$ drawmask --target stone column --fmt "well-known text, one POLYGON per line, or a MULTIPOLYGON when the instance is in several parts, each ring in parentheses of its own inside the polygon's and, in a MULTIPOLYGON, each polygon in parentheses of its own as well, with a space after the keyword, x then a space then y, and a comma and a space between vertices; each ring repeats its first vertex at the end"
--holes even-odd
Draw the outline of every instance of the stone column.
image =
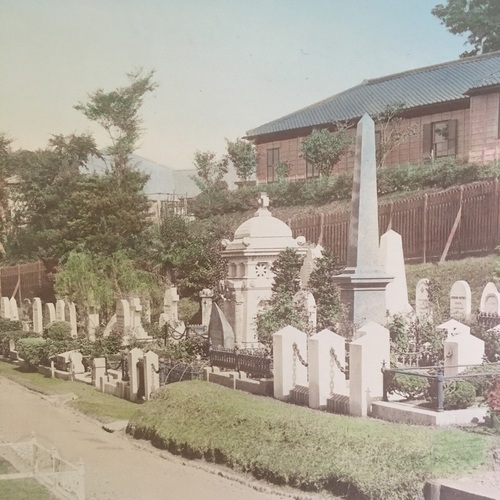
POLYGON ((214 294, 213 290, 207 289, 203 289, 199 294, 201 301, 201 305, 202 319, 201 324, 208 328, 210 321, 210 317, 212 309, 212 305, 214 294))
POLYGON ((153 392, 159 388, 159 375, 158 371, 159 367, 159 356, 152 351, 148 351, 144 356, 144 363, 145 375, 144 379, 145 381, 145 399, 146 401, 150 399, 153 392))
POLYGON ((344 273, 334 278, 341 290, 341 300, 347 307, 347 319, 359 325, 368 320, 385 323, 386 315, 385 287, 393 278, 386 275, 381 263, 379 244, 378 213, 375 147, 375 130, 373 121, 366 113, 358 123, 356 141, 356 153, 354 173, 347 255, 347 264, 344 273))
POLYGON ((33 304, 32 308, 33 312, 33 332, 39 334, 43 334, 43 321, 42 306, 41 299, 36 296, 33 300, 33 304))

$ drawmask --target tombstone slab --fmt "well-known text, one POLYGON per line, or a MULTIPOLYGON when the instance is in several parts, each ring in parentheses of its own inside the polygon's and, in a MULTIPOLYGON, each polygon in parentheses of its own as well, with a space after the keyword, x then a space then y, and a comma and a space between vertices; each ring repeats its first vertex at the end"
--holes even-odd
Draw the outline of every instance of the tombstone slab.
POLYGON ((419 280, 417 284, 416 289, 415 309, 417 317, 422 321, 432 321, 433 314, 432 307, 429 294, 429 289, 430 279, 424 278, 419 280))
POLYGON ((36 296, 33 300, 32 310, 33 312, 33 332, 39 334, 43 334, 43 321, 42 306, 41 299, 36 296))
POLYGON ((465 281, 461 280, 454 283, 450 291, 450 316, 457 320, 466 320, 470 318, 471 314, 471 290, 469 284, 465 281))
POLYGON ((19 319, 19 311, 16 299, 13 297, 11 297, 10 302, 10 319, 14 321, 18 321, 19 319))
POLYGON ((208 329, 208 333, 210 341, 210 345, 215 348, 217 347, 234 348, 235 344, 235 337, 234 332, 223 312, 216 303, 212 303, 212 311, 210 319, 210 323, 208 329))

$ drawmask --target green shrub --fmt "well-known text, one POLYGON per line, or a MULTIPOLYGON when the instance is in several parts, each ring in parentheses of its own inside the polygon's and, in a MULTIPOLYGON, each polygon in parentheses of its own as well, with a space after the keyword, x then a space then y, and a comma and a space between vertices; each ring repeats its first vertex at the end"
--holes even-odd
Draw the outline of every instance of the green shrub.
POLYGON ((196 324, 196 316, 200 310, 200 306, 199 301, 191 297, 186 297, 180 299, 178 306, 178 313, 179 319, 187 324, 196 324))
POLYGON ((475 387, 469 382, 465 380, 455 380, 444 387, 444 408, 448 410, 455 409, 464 409, 470 407, 475 402, 476 394, 475 387))
POLYGON ((488 374, 494 373, 498 373, 497 377, 500 377, 500 363, 496 364, 485 364, 478 366, 466 369, 462 374, 475 374, 484 373, 484 376, 479 377, 475 377, 468 379, 468 382, 474 386, 476 393, 476 397, 480 397, 485 399, 490 391, 494 381, 496 377, 488 374))
POLYGON ((422 398, 426 395, 428 388, 428 383, 426 378, 412 375, 405 375, 397 373, 393 378, 388 389, 390 393, 396 393, 409 400, 413 400, 422 398))
POLYGON ((28 367, 33 370, 36 370, 41 363, 42 359, 44 356, 44 352, 45 345, 47 341, 41 338, 28 338, 24 339, 20 339, 18 343, 18 351, 20 358, 24 360, 28 367))
POLYGON ((46 325, 48 326, 44 329, 43 336, 44 338, 59 341, 67 340, 71 339, 71 326, 69 322, 60 321, 56 321, 46 325))
POLYGON ((0 335, 5 332, 18 330, 22 330, 22 323, 21 321, 13 320, 2 318, 0 318, 0 335))

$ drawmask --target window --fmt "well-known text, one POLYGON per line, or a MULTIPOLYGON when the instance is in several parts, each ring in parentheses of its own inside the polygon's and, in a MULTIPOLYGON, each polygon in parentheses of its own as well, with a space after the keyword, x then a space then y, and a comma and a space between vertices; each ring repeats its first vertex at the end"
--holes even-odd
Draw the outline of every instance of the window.
POLYGON ((424 157, 433 158, 437 158, 456 155, 457 131, 457 120, 448 120, 446 121, 440 121, 424 125, 423 132, 423 148, 424 157))
POLYGON ((280 161, 279 154, 279 148, 272 148, 267 150, 267 182, 274 182, 275 178, 275 170, 274 166, 280 161))
POLYGON ((320 172, 318 167, 306 161, 306 177, 307 179, 311 178, 315 178, 320 176, 320 172))

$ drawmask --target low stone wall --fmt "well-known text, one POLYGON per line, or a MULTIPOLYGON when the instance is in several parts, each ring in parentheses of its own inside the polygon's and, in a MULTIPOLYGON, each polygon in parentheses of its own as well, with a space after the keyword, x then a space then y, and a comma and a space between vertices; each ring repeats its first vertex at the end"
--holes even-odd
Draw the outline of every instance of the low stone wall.
POLYGON ((205 380, 214 383, 233 389, 240 390, 257 395, 266 396, 272 396, 274 384, 272 379, 251 379, 243 372, 221 372, 219 367, 209 367, 204 368, 205 374, 205 380))

